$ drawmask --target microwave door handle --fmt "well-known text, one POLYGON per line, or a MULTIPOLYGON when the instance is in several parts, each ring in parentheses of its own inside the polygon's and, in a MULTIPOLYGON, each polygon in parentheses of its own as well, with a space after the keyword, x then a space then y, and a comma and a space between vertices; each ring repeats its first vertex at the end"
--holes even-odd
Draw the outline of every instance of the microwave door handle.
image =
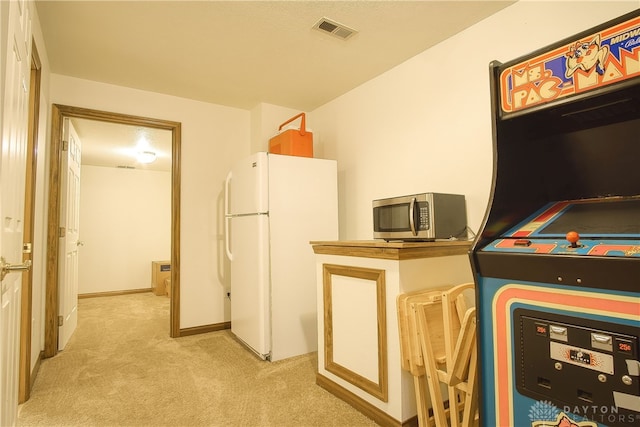
POLYGON ((416 223, 415 213, 417 212, 415 209, 417 201, 417 199, 416 198, 412 198, 409 208, 409 223, 411 231, 414 236, 417 236, 416 223))

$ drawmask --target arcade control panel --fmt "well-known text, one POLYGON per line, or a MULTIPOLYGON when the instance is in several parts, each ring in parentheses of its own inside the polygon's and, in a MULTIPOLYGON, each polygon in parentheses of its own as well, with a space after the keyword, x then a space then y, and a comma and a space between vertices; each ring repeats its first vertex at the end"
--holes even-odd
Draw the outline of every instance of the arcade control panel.
POLYGON ((640 197, 628 198, 588 199, 582 200, 554 202, 547 205, 485 247, 481 251, 538 254, 552 254, 640 258, 640 197))

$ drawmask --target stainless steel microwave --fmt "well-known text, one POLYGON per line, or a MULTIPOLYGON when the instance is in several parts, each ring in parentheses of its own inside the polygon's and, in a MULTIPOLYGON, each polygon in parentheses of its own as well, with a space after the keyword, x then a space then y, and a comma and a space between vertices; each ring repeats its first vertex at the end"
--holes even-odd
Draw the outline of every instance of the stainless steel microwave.
POLYGON ((466 205, 464 195, 436 193, 422 193, 413 195, 373 200, 373 216, 374 238, 388 241, 397 240, 405 241, 416 240, 426 241, 440 239, 467 239, 467 228, 466 205))

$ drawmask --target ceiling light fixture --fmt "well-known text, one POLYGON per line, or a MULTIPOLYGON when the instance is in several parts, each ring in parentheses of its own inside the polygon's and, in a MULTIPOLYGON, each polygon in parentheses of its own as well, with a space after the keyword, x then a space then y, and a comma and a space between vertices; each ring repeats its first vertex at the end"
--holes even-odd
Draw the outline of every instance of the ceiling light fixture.
POLYGON ((151 151, 143 151, 137 153, 137 160, 139 163, 148 164, 154 162, 156 159, 156 153, 151 151))

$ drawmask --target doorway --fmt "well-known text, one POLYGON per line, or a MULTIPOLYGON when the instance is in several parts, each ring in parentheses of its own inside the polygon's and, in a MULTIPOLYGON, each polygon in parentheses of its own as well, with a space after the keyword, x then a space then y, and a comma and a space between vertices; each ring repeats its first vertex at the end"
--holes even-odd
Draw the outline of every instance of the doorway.
MULTIPOLYGON (((81 247, 79 255, 77 289, 78 297, 106 296, 124 293, 147 292, 151 283, 155 295, 164 295, 168 287, 164 281, 170 275, 171 161, 172 133, 168 130, 111 123, 100 121, 75 118, 69 120, 69 133, 77 135, 81 152, 80 190, 78 216, 81 220, 78 240, 81 247), (155 282, 150 274, 151 262, 161 260, 163 264, 163 271, 155 282)), ((63 325, 59 339, 59 348, 64 344, 63 325)))
POLYGON ((171 136, 171 271, 169 336, 174 337, 180 336, 180 303, 179 299, 180 291, 180 169, 181 133, 181 123, 150 118, 54 104, 52 111, 52 124, 49 187, 49 204, 47 238, 47 277, 45 319, 45 336, 44 357, 52 357, 58 352, 58 308, 60 304, 58 276, 58 264, 60 255, 58 246, 60 215, 60 163, 63 146, 63 124, 65 119, 85 119, 117 124, 131 125, 148 128, 170 130, 171 136))

